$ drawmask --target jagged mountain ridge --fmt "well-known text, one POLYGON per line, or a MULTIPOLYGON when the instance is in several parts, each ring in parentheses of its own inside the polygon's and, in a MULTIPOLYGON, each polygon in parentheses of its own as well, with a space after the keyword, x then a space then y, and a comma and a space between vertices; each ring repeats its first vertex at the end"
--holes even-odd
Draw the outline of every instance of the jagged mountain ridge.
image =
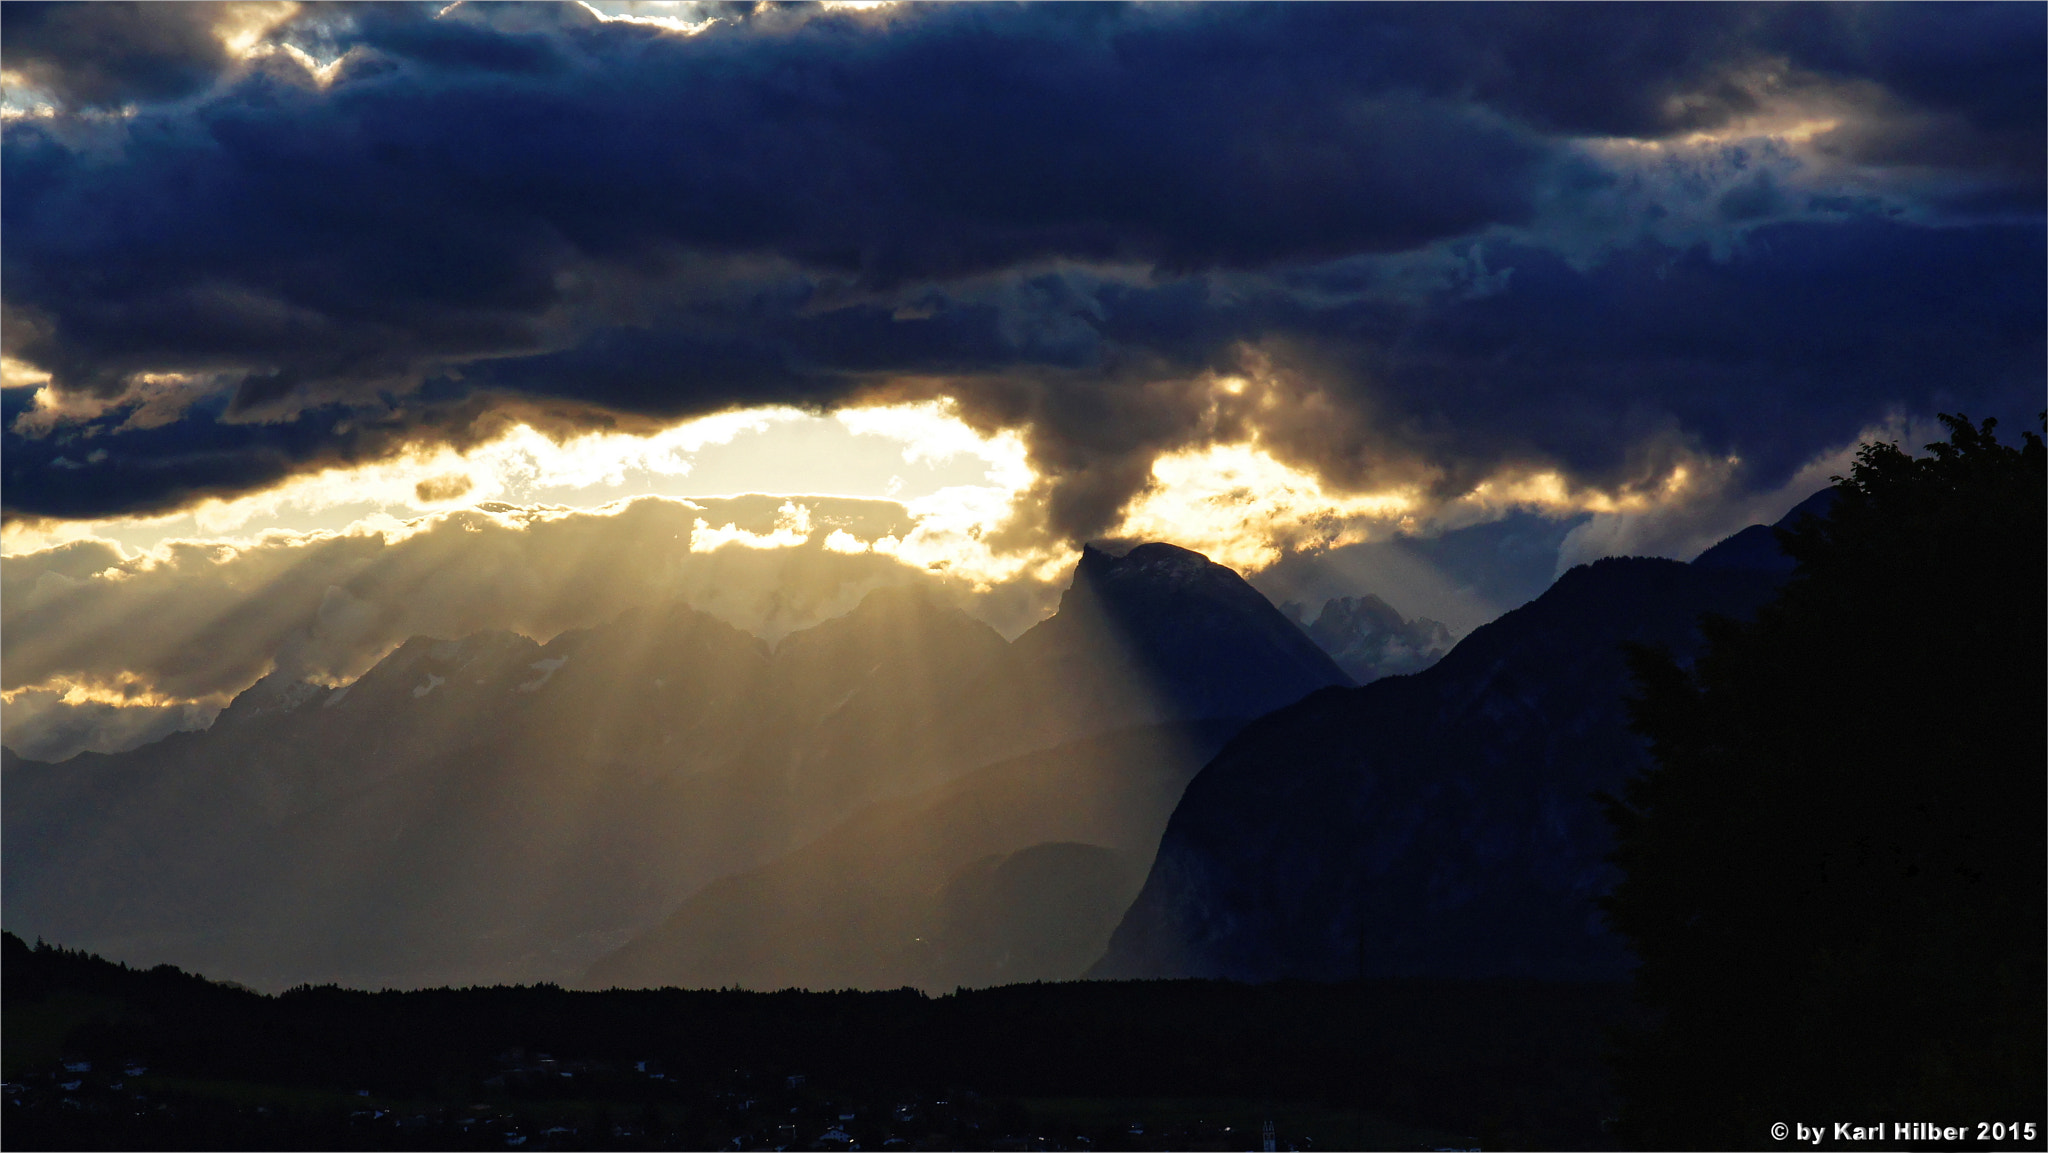
MULTIPOLYGON (((1417 975, 1611 980, 1626 974, 1628 956, 1603 924, 1592 899, 1612 885, 1611 835, 1594 794, 1613 790, 1647 763, 1646 750, 1627 725, 1624 643, 1664 644, 1684 658, 1697 649, 1700 614, 1748 615, 1770 597, 1787 570, 1750 532, 1705 553, 1693 564, 1638 558, 1609 559, 1571 570, 1540 598, 1475 631, 1429 670, 1352 689, 1329 688, 1247 726, 1191 783, 1169 822, 1146 882, 1090 976, 1109 978, 1201 976, 1259 981, 1417 975)), ((1827 506, 1819 496, 1792 510, 1781 525, 1827 506)))
POLYGON ((1425 670, 1453 646, 1452 634, 1443 623, 1424 617, 1404 619, 1396 609, 1374 594, 1328 599, 1313 621, 1305 621, 1302 606, 1290 603, 1282 608, 1360 686, 1387 676, 1404 675, 1425 670))

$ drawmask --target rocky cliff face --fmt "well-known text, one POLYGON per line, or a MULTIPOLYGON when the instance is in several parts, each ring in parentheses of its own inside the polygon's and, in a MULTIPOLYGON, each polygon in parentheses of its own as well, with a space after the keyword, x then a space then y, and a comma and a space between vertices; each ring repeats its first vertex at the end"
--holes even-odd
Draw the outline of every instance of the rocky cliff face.
POLYGON ((1646 749, 1627 728, 1624 643, 1664 644, 1685 656, 1697 648, 1699 614, 1747 615, 1769 597, 1782 574, 1754 563, 1694 566, 1665 560, 1613 559, 1569 571, 1543 597, 1477 630, 1429 670, 1353 689, 1329 688, 1247 726, 1191 783, 1168 825, 1146 884, 1090 976, 1111 978, 1201 976, 1253 980, 1409 975, 1615 978, 1628 967, 1622 946, 1604 928, 1593 900, 1611 884, 1610 835, 1595 794, 1613 790, 1646 763, 1646 749))

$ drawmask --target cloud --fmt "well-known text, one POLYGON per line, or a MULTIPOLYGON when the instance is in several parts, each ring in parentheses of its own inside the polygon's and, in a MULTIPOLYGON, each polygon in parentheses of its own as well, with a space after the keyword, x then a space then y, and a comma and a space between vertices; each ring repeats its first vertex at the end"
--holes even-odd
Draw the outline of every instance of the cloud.
POLYGON ((226 702, 219 699, 158 705, 146 703, 77 699, 64 690, 27 690, 7 696, 4 706, 6 719, 5 746, 30 760, 60 761, 83 751, 118 752, 156 741, 175 732, 203 729, 226 702))
POLYGON ((466 473, 449 473, 427 478, 415 483, 416 498, 423 503, 454 500, 470 492, 475 484, 466 473))
POLYGON ((181 541, 132 557, 104 541, 82 541, 0 560, 0 649, 10 733, 40 749, 106 746, 201 720, 272 668, 329 683, 351 679, 410 635, 457 637, 485 629, 510 629, 543 641, 567 629, 598 624, 635 605, 684 601, 769 639, 851 610, 868 590, 916 582, 964 603, 1014 634, 1043 615, 1058 587, 1023 580, 993 591, 864 546, 872 541, 912 537, 914 520, 899 503, 818 498, 799 510, 777 496, 694 502, 644 498, 591 512, 498 505, 444 512, 409 522, 368 522, 344 533, 270 534, 245 543, 181 541), (795 547, 751 548, 742 539, 781 531, 795 547), (826 549, 833 533, 862 547, 826 549))
POLYGON ((679 23, 603 19, 583 6, 307 7, 220 56, 220 13, 34 16, 57 30, 7 41, 8 65, 56 94, 60 108, 7 119, 0 165, 6 356, 49 380, 5 390, 4 507, 9 518, 83 518, 173 510, 271 489, 315 472, 486 446, 515 428, 653 430, 703 414, 778 404, 813 411, 946 396, 979 432, 1016 435, 1036 479, 995 545, 1025 553, 1111 531, 1146 508, 1160 462, 1255 449, 1338 503, 1402 491, 1428 516, 1516 478, 1551 477, 1568 516, 1731 458, 1730 491, 1773 493, 1812 456, 1893 411, 2031 412, 2042 382, 2042 68, 2039 8, 1255 6, 917 6, 896 10, 705 8, 679 23), (94 20, 149 51, 80 54, 94 20), (113 94, 140 103, 118 118, 87 115, 113 94))
POLYGON ((111 108, 134 102, 174 100, 205 91, 236 61, 236 49, 252 43, 292 15, 299 5, 288 3, 24 3, 11 3, 0 27, 0 60, 9 73, 72 106, 111 108))
POLYGON ((1734 467, 1709 468, 1687 477, 1688 483, 1667 502, 1640 508, 1612 510, 1591 514, 1570 527, 1556 545, 1553 576, 1573 566, 1607 556, 1636 555, 1659 556, 1688 561, 1718 542, 1752 524, 1774 524, 1803 500, 1830 486, 1834 478, 1850 474, 1860 445, 1876 443, 1902 444, 1915 452, 1946 438, 1946 430, 1936 421, 1894 413, 1864 428, 1854 436, 1811 457, 1775 487, 1746 486, 1734 467))
MULTIPOLYGON (((96 694, 148 692, 163 699, 197 699, 246 687, 289 647, 304 675, 330 680, 352 677, 384 650, 414 634, 457 636, 485 628, 511 628, 539 638, 604 620, 633 605, 684 599, 768 639, 846 611, 876 584, 927 581, 949 596, 972 598, 993 591, 990 583, 953 565, 928 563, 920 544, 920 520, 932 516, 894 501, 755 495, 690 501, 643 497, 592 510, 490 503, 403 520, 374 515, 341 532, 267 532, 250 539, 176 540, 134 555, 107 541, 87 539, 0 559, 0 609, 5 691, 62 683, 96 694)), ((1015 633, 1039 618, 1030 610, 992 613, 999 628, 1015 633)), ((1042 579, 1063 579, 1071 557, 1060 556, 1042 579)), ((1057 595, 1050 584, 1030 595, 1057 595)))
POLYGON ((1867 165, 1927 167, 1974 174, 1985 193, 2032 214, 2041 206, 2044 123, 2040 111, 2048 101, 2048 70, 2043 69, 2039 45, 2048 34, 2048 14, 2036 5, 1971 4, 1958 6, 1904 5, 1865 9, 1846 8, 1790 22, 1785 36, 1790 56, 1816 75, 1847 83, 1865 83, 1878 93, 1862 121, 1845 124, 1823 143, 1867 165))

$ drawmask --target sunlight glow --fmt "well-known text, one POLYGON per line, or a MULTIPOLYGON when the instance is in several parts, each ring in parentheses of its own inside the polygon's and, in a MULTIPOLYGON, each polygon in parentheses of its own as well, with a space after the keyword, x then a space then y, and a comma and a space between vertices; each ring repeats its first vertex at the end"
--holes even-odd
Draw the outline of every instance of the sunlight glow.
MULTIPOLYGON (((997 542, 1040 481, 1020 430, 984 434, 965 423, 949 400, 843 409, 826 418, 783 407, 733 411, 689 421, 651 435, 601 431, 555 440, 523 424, 466 453, 439 447, 364 466, 307 474, 260 494, 205 502, 176 516, 88 522, 12 522, 0 527, 0 545, 9 556, 93 538, 116 542, 129 556, 180 542, 232 547, 267 540, 361 532, 401 541, 456 508, 516 525, 618 506, 637 496, 708 499, 718 484, 694 485, 700 454, 716 447, 739 455, 716 469, 724 480, 757 484, 803 463, 829 487, 729 489, 781 497, 781 511, 771 527, 699 517, 685 548, 700 555, 729 546, 757 550, 814 545, 835 554, 879 554, 983 592, 1010 581, 1056 581, 1071 557, 1056 543, 997 542), (835 521, 816 522, 819 500, 884 499, 901 506, 909 526, 874 538, 835 521), (885 441, 897 451, 878 456, 857 442, 885 441), (816 468, 840 457, 845 468, 816 468), (924 478, 906 489, 905 473, 924 478)), ((1148 488, 1127 506, 1114 536, 1179 543, 1243 572, 1261 571, 1285 556, 1490 520, 1521 508, 1555 516, 1634 513, 1687 499, 1733 465, 1696 459, 1614 492, 1573 486, 1556 470, 1503 471, 1448 502, 1412 487, 1343 493, 1310 472, 1280 462, 1255 441, 1184 449, 1155 459, 1148 488)), ((128 420, 140 428, 155 409, 174 414, 193 382, 166 377, 136 383, 149 397, 128 420)), ((94 414, 56 408, 46 387, 22 421, 39 427, 94 414)), ((1219 395, 1237 397, 1247 384, 1234 377, 1217 382, 1219 395)))
POLYGON ((1561 517, 1589 512, 1597 514, 1637 513, 1683 496, 1694 481, 1693 469, 1680 463, 1662 477, 1645 484, 1625 487, 1610 492, 1587 487, 1574 488, 1555 470, 1504 473, 1479 484, 1453 504, 1499 515, 1519 508, 1561 517))
POLYGON ((1587 141, 1587 146, 1597 151, 1605 150, 1620 153, 1657 153, 1714 148, 1754 140, 1774 140, 1800 145, 1808 144, 1816 137, 1840 128, 1844 121, 1838 116, 1816 116, 1794 113, 1772 117, 1752 117, 1709 131, 1700 131, 1665 139, 1647 139, 1628 137, 1603 137, 1587 141))
POLYGON ((1116 535, 1130 539, 1167 540, 1204 553, 1215 561, 1246 573, 1266 568, 1290 551, 1319 551, 1367 541, 1409 524, 1418 498, 1407 491, 1347 495, 1329 492, 1315 476, 1282 463, 1254 444, 1214 446, 1162 456, 1153 463, 1153 485, 1128 507, 1116 535))
MULTIPOLYGON (((129 377, 125 391, 116 397, 103 398, 81 393, 63 394, 53 387, 39 387, 33 397, 33 407, 17 418, 12 430, 24 436, 45 436, 61 425, 93 420, 110 410, 131 407, 135 409, 114 431, 155 428, 177 418, 200 397, 210 378, 194 374, 172 373, 138 373, 129 377)), ((49 374, 17 361, 0 359, 0 381, 9 387, 48 383, 49 374)))
POLYGON ((74 707, 89 704, 101 704, 122 707, 160 708, 187 705, 218 708, 228 703, 229 693, 197 698, 186 698, 157 693, 135 678, 126 678, 110 681, 91 679, 56 678, 39 684, 23 686, 0 692, 0 702, 11 706, 27 694, 62 693, 57 703, 74 707))
MULTIPOLYGON (((49 382, 52 378, 51 373, 14 358, 0 355, 0 387, 21 387, 49 382)), ((50 390, 39 390, 36 401, 43 404, 44 394, 50 390)))
MULTIPOLYGON (((905 462, 936 462, 963 456, 977 457, 986 465, 984 485, 952 485, 903 502, 917 526, 903 538, 885 536, 868 547, 930 571, 963 579, 979 591, 1013 579, 1049 580, 1067 561, 1065 551, 995 551, 985 539, 1017 513, 1018 502, 1037 479, 1023 439, 1014 429, 984 436, 960 420, 949 401, 936 402, 842 410, 837 417, 855 434, 885 437, 902 443, 905 462)), ((828 542, 827 546, 848 552, 851 541, 828 542)))
POLYGON ((247 57, 254 53, 273 29, 296 15, 301 6, 293 0, 239 0, 220 6, 212 32, 231 56, 238 59, 247 57))
POLYGON ((658 0, 626 0, 622 3, 584 0, 578 0, 578 5, 604 23, 623 23, 647 26, 684 35, 696 35, 719 22, 719 17, 703 15, 704 5, 691 1, 662 3, 658 0))
MULTIPOLYGON (((964 424, 948 401, 845 409, 827 419, 786 407, 734 411, 690 421, 648 436, 601 431, 555 441, 523 424, 465 454, 446 448, 415 452, 374 464, 309 473, 266 491, 232 499, 208 500, 178 515, 85 522, 11 521, 0 527, 0 545, 9 556, 94 537, 117 542, 133 553, 196 537, 229 544, 273 536, 361 530, 401 540, 439 511, 470 506, 482 514, 546 515, 607 506, 632 495, 709 496, 718 482, 691 489, 701 452, 729 448, 717 472, 727 482, 759 483, 790 470, 792 451, 809 454, 810 478, 843 487, 794 492, 756 486, 727 492, 770 492, 791 498, 784 520, 768 533, 706 522, 693 538, 692 551, 704 552, 729 544, 752 548, 789 547, 827 529, 810 523, 806 496, 892 500, 903 506, 914 528, 870 541, 833 525, 821 545, 840 553, 874 552, 981 587, 1058 565, 1053 555, 999 555, 983 542, 993 529, 1014 517, 1018 499, 1037 481, 1021 436, 1013 431, 986 436, 964 424), (895 447, 878 455, 859 442, 880 441, 895 447)), ((59 408, 47 387, 24 419, 37 429, 99 414, 59 408)), ((154 392, 129 420, 138 427, 153 405, 174 406, 183 381, 138 384, 154 392)))
MULTIPOLYGON (((216 536, 279 520, 285 513, 314 514, 340 508, 424 511, 457 500, 467 503, 529 499, 537 490, 619 487, 630 472, 656 476, 686 476, 691 470, 693 453, 805 416, 796 409, 774 408, 720 414, 688 422, 647 437, 615 433, 594 433, 557 441, 521 424, 501 438, 463 454, 448 448, 407 454, 380 463, 308 473, 267 491, 233 499, 205 501, 186 513, 154 518, 134 518, 114 523, 125 528, 177 521, 189 514, 198 533, 216 536)), ((10 524, 4 530, 5 552, 24 552, 93 533, 93 525, 81 533, 67 533, 63 527, 10 524)))
POLYGON ((287 55, 309 73, 320 88, 324 89, 330 86, 338 74, 340 66, 349 57, 345 55, 333 57, 324 63, 297 45, 283 44, 274 46, 273 50, 287 55))
POLYGON ((1518 510, 1553 516, 1636 514, 1689 501, 1704 483, 1710 488, 1724 481, 1735 462, 1695 460, 1635 485, 1609 490, 1572 485, 1556 470, 1504 471, 1450 501, 1431 501, 1419 489, 1399 488, 1373 493, 1333 493, 1315 475, 1282 463, 1254 443, 1212 446, 1165 455, 1154 461, 1151 487, 1129 506, 1114 536, 1134 540, 1166 540, 1204 553, 1214 560, 1248 574, 1264 569, 1291 553, 1312 553, 1386 538, 1397 533, 1435 532, 1495 520, 1518 510))

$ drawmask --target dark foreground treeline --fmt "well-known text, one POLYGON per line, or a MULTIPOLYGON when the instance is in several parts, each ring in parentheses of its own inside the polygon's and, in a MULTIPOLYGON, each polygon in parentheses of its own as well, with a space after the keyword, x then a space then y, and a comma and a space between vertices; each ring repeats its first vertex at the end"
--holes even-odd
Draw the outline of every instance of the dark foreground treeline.
POLYGON ((319 986, 267 997, 165 967, 141 971, 4 936, 7 1148, 403 1147, 542 1148, 917 1148, 1258 1148, 1267 1119, 1281 1148, 1470 1144, 1581 1147, 1598 1145, 1612 1106, 1601 1061, 1605 1034, 1628 1010, 1620 987, 1516 982, 1383 981, 1340 985, 1187 981, 1034 984, 937 996, 904 992, 566 991, 551 986, 371 993, 319 986))

